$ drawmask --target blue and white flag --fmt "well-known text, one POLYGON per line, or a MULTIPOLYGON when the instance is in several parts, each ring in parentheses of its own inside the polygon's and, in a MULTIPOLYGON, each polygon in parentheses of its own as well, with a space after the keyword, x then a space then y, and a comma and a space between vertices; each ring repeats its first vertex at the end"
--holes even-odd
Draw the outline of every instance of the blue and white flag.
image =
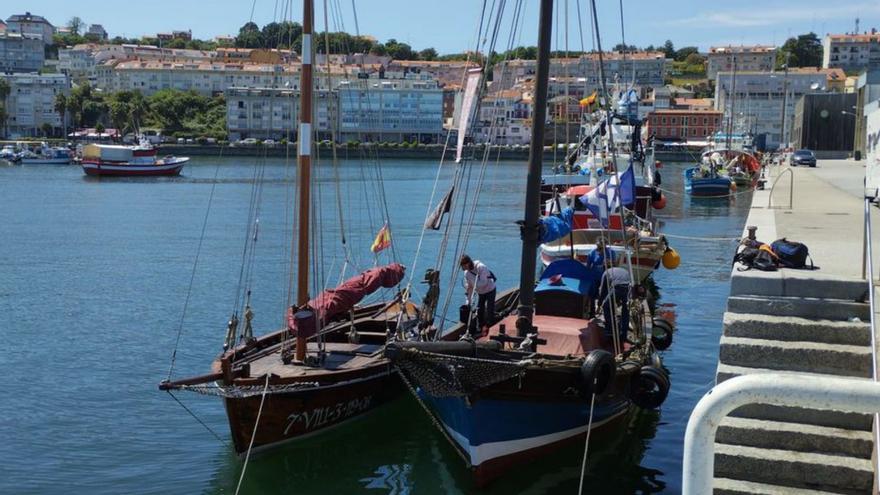
POLYGON ((610 215, 624 205, 634 205, 636 195, 634 171, 631 165, 623 174, 613 176, 601 183, 595 188, 578 199, 584 204, 594 217, 600 220, 601 224, 604 228, 608 227, 610 215))

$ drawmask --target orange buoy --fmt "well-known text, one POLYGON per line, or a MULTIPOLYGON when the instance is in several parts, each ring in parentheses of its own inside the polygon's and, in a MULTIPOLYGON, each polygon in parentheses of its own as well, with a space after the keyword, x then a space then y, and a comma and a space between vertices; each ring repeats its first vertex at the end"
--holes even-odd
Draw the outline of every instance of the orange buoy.
POLYGON ((652 208, 656 209, 657 210, 661 210, 665 208, 667 201, 667 199, 665 195, 661 194, 659 199, 655 201, 652 202, 652 208))
POLYGON ((681 259, 679 254, 675 250, 671 248, 667 248, 662 258, 662 263, 665 268, 671 270, 676 269, 680 265, 681 259))

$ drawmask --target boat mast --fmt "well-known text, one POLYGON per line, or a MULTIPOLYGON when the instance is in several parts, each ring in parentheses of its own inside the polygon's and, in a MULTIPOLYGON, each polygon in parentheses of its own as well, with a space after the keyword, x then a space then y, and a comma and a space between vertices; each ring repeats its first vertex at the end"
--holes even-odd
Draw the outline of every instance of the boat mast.
POLYGON ((728 119, 728 124, 726 146, 728 151, 732 149, 732 135, 734 128, 734 111, 735 113, 736 86, 737 64, 736 55, 734 54, 732 58, 733 66, 733 70, 730 97, 730 107, 728 119))
POLYGON ((534 291, 537 251, 539 244, 540 191, 543 153, 544 129, 546 118, 547 95, 548 89, 553 0, 541 0, 540 8, 536 81, 528 171, 526 188, 525 219, 521 226, 522 250, 518 316, 516 324, 518 336, 525 337, 528 333, 532 333, 532 318, 534 310, 534 291))
MULTIPOLYGON (((298 219, 299 226, 298 230, 297 287, 296 301, 297 307, 302 307, 309 302, 309 247, 311 160, 313 76, 312 62, 313 54, 312 48, 313 20, 313 0, 305 0, 303 11, 300 92, 300 123, 298 133, 298 161, 299 169, 298 186, 299 190, 298 219)), ((300 362, 305 361, 307 342, 307 338, 298 334, 296 338, 295 359, 300 362)))

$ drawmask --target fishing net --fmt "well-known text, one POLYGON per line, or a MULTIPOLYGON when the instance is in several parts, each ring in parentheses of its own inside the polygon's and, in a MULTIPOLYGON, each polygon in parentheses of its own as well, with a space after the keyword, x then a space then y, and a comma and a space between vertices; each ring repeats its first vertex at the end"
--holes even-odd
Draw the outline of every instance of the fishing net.
POLYGON ((201 395, 216 396, 227 398, 245 398, 255 396, 268 395, 293 392, 315 388, 321 386, 316 382, 299 382, 290 384, 269 385, 268 387, 262 385, 244 386, 234 385, 230 386, 208 385, 182 385, 174 388, 197 393, 201 395))
POLYGON ((434 397, 461 397, 498 383, 523 375, 532 360, 511 361, 512 362, 433 353, 411 349, 407 349, 395 356, 394 362, 405 376, 417 385, 426 393, 434 397))

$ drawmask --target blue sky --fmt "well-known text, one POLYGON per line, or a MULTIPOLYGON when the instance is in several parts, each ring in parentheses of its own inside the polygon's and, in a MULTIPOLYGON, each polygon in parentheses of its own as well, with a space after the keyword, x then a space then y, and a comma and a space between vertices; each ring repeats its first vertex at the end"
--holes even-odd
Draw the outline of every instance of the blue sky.
MULTIPOLYGON (((670 38, 677 47, 695 45, 704 50, 713 45, 728 44, 781 44, 789 36, 812 31, 822 36, 829 32, 842 32, 854 29, 855 18, 860 17, 862 31, 875 27, 880 29, 880 0, 848 0, 832 2, 825 0, 744 0, 723 1, 665 0, 624 0, 626 42, 640 46, 661 44, 670 38)), ((209 38, 219 34, 236 34, 240 26, 249 20, 254 4, 254 21, 261 25, 278 18, 290 0, 205 0, 162 0, 109 2, 105 0, 4 0, 0 6, 0 14, 4 19, 13 14, 27 11, 44 16, 57 25, 64 25, 75 14, 88 23, 101 23, 110 34, 131 37, 176 29, 191 29, 196 38, 209 38)), ((381 41, 391 38, 406 42, 418 49, 432 46, 442 53, 460 52, 474 45, 474 35, 482 2, 478 0, 329 0, 330 5, 340 5, 342 22, 332 20, 338 18, 331 6, 330 26, 332 31, 341 24, 350 32, 354 32, 352 1, 356 3, 358 22, 362 33, 373 35, 381 41)), ((597 0, 603 47, 613 46, 621 40, 618 0, 597 0)), ((581 6, 584 34, 589 50, 588 0, 568 0, 569 49, 579 49, 581 44, 577 28, 576 6, 581 6)), ((537 25, 537 0, 525 0, 525 26, 516 38, 519 44, 534 44, 537 25)), ((556 44, 561 49, 565 46, 563 22, 558 22, 556 44)), ((318 28, 323 29, 323 0, 316 0, 318 28)), ((293 21, 301 18, 302 0, 293 0, 293 21)), ((559 20, 565 19, 566 0, 556 0, 559 20)), ((503 30, 509 31, 513 0, 508 0, 509 7, 503 30)))

